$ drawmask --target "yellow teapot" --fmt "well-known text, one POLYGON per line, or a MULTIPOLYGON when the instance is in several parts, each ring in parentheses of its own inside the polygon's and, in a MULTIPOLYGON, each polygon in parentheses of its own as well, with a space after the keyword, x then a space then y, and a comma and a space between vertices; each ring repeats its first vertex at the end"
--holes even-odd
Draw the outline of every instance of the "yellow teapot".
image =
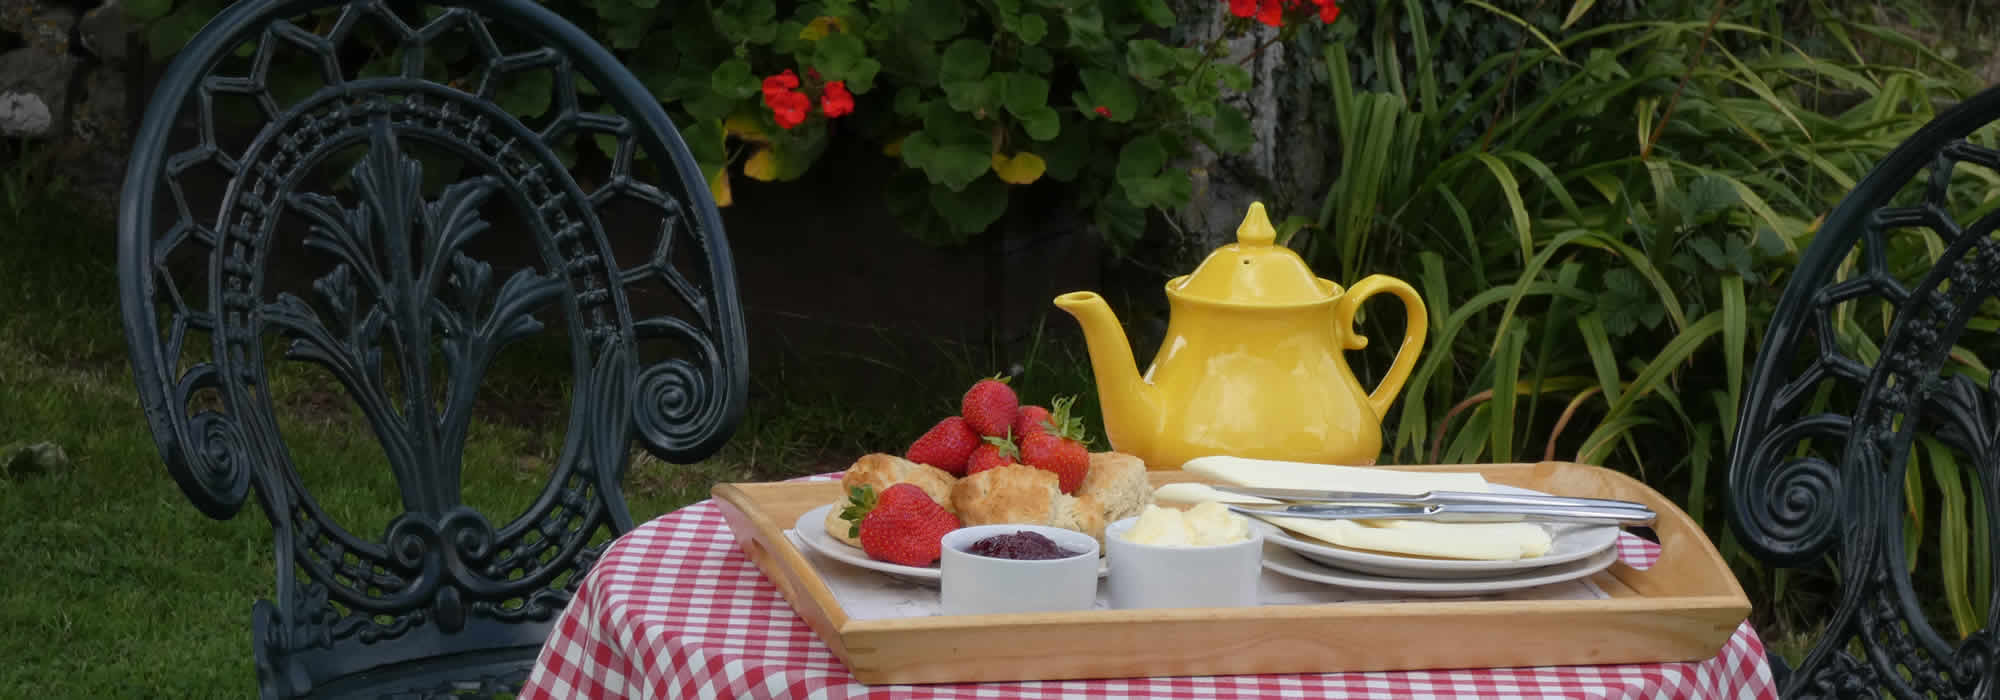
POLYGON ((1261 203, 1253 203, 1237 232, 1237 242, 1219 247, 1193 273, 1173 278, 1165 286, 1171 312, 1165 336, 1151 366, 1141 376, 1121 324, 1100 295, 1085 290, 1059 295, 1053 302, 1081 323, 1097 384, 1107 437, 1114 449, 1141 457, 1151 469, 1173 470, 1192 458, 1214 455, 1345 465, 1373 465, 1381 453, 1381 418, 1408 377, 1427 335, 1427 311, 1413 287, 1393 277, 1373 274, 1344 291, 1338 283, 1318 278, 1294 251, 1275 243, 1275 233, 1261 203), (1404 339, 1386 376, 1371 393, 1362 388, 1345 361, 1344 350, 1365 348, 1368 339, 1353 330, 1354 315, 1365 299, 1386 291, 1402 299, 1408 313, 1404 339))

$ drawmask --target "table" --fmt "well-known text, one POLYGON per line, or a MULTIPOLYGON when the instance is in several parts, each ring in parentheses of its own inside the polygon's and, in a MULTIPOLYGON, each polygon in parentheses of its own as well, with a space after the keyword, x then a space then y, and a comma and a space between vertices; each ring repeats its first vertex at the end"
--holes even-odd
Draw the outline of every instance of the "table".
MULTIPOLYGON (((1777 697, 1763 645, 1746 620, 1715 658, 1696 663, 1683 663, 1363 673, 1260 675, 890 686, 860 686, 739 548, 715 503, 709 499, 645 523, 613 543, 582 584, 545 644, 521 698, 846 698, 1271 698, 1621 698, 1758 699, 1777 697)), ((1621 557, 1636 566, 1650 566, 1658 546, 1628 534, 1619 543, 1621 557)))

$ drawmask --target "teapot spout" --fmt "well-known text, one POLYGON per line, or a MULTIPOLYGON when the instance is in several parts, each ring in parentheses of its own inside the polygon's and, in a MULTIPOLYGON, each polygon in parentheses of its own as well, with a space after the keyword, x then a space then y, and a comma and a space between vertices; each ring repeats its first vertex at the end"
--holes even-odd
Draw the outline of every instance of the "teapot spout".
POLYGON ((1082 327, 1101 404, 1106 435, 1114 448, 1126 450, 1140 449, 1158 433, 1159 409, 1153 386, 1140 376, 1125 332, 1104 298, 1093 292, 1081 291, 1064 294, 1055 298, 1054 304, 1074 317, 1082 327))

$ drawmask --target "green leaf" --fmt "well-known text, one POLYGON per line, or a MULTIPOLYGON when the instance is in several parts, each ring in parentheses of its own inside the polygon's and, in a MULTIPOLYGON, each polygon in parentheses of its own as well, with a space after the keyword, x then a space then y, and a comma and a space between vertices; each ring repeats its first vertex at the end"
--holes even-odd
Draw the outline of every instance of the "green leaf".
POLYGON ((682 102, 682 108, 688 111, 690 115, 700 119, 720 120, 725 118, 735 110, 738 100, 719 93, 709 92, 698 97, 682 102))
POLYGON ((1168 28, 1175 26, 1176 16, 1165 0, 1135 0, 1135 8, 1144 19, 1157 27, 1168 28))
POLYGON ((976 234, 982 232, 1004 213, 1008 199, 1007 186, 993 178, 981 178, 957 191, 943 188, 930 188, 930 198, 934 209, 950 224, 954 231, 963 234, 976 234))
POLYGON ((1136 115, 1138 107, 1138 95, 1131 81, 1113 72, 1096 69, 1086 69, 1079 74, 1085 87, 1082 97, 1076 99, 1077 105, 1082 111, 1091 112, 1098 106, 1103 106, 1111 113, 1108 119, 1113 122, 1122 123, 1131 121, 1136 115))
POLYGON ((963 243, 967 236, 953 232, 950 225, 935 210, 930 201, 929 193, 932 188, 921 171, 903 170, 890 176, 888 186, 884 187, 884 202, 901 229, 917 240, 936 245, 951 245, 963 243))
POLYGON ((1249 120, 1239 109, 1232 105, 1218 102, 1215 107, 1215 115, 1210 131, 1215 148, 1225 154, 1238 154, 1247 152, 1254 142, 1254 138, 1249 120))
POLYGON ((1185 205, 1191 197, 1192 191, 1191 178, 1186 171, 1174 170, 1149 178, 1120 179, 1120 183, 1127 195, 1133 202, 1141 205, 1165 208, 1175 208, 1185 205))
POLYGON ((1595 5, 1597 0, 1575 0, 1569 12, 1566 16, 1560 28, 1566 30, 1570 28, 1580 19, 1595 5))
POLYGON ((929 134, 922 131, 918 131, 909 134, 900 141, 900 158, 907 166, 923 170, 938 149, 938 145, 929 134))
POLYGON ((129 0, 123 4, 127 18, 141 22, 148 22, 166 15, 173 10, 173 0, 129 0))
POLYGON ((939 69, 939 84, 944 85, 980 80, 986 75, 990 61, 990 54, 987 45, 983 42, 971 39, 960 39, 950 44, 942 54, 939 69))
POLYGON ((1170 92, 1190 117, 1199 120, 1211 120, 1215 115, 1215 103, 1213 98, 1205 96, 1200 85, 1185 83, 1171 87, 1170 92))
POLYGON ((1093 150, 1083 128, 1073 123, 1069 128, 1063 128, 1056 137, 1037 149, 1043 157, 1046 165, 1045 176, 1060 181, 1068 182, 1076 177, 1085 159, 1093 150))
POLYGON ((1043 105, 1018 116, 1021 120, 1023 128, 1031 139, 1038 141, 1047 141, 1055 138, 1060 134, 1061 121, 1058 113, 1053 108, 1043 105))
POLYGON ((990 136, 972 116, 953 109, 947 102, 934 100, 926 104, 924 112, 924 132, 941 145, 985 150, 981 153, 991 152, 990 136))
POLYGON ((732 59, 719 64, 710 75, 710 86, 714 92, 736 99, 744 99, 757 94, 761 88, 761 81, 754 74, 750 62, 740 59, 732 59))
MULTIPOLYGON (((698 120, 684 130, 685 141, 691 153, 699 163, 719 163, 726 159, 725 135, 722 120, 698 120)), ((636 149, 642 154, 644 149, 636 149)))
POLYGON ((1509 330, 1499 346, 1499 350, 1493 357, 1491 412, 1491 422, 1488 429, 1491 459, 1501 462, 1512 461, 1515 456, 1513 447, 1516 387, 1519 380, 1520 357, 1527 338, 1526 328, 1515 327, 1509 330))
POLYGON ((1164 145, 1157 134, 1147 134, 1132 139, 1121 148, 1115 174, 1119 180, 1133 180, 1153 177, 1165 166, 1167 155, 1164 145))
POLYGON ((1714 215, 1721 213, 1736 205, 1739 201, 1735 190, 1729 182, 1719 177, 1701 176, 1690 182, 1687 187, 1687 205, 1693 217, 1698 221, 1711 221, 1714 215))
POLYGON ((1976 615, 1971 593, 1967 590, 1969 562, 1971 555, 1970 540, 1975 537, 1974 532, 1984 533, 1984 523, 1975 524, 1968 521, 1966 486, 1957 459, 1943 444, 1926 436, 1921 441, 1925 447, 1933 478, 1943 499, 1939 536, 1938 556, 1947 604, 1961 639, 1979 629, 1983 619, 1976 615))
POLYGON ((1722 246, 1713 239, 1709 238, 1697 238, 1689 242, 1690 249, 1694 251, 1700 259, 1712 269, 1718 270, 1726 268, 1722 246))
POLYGON ((1047 103, 1049 87, 1048 81, 1040 76, 1021 72, 998 73, 1002 80, 1002 102, 1010 113, 1019 118, 1026 120, 1029 114, 1047 110, 1053 114, 1047 103))
POLYGON ((1132 75, 1143 81, 1154 80, 1166 74, 1175 68, 1178 62, 1174 50, 1158 41, 1150 39, 1128 41, 1126 58, 1128 69, 1132 75))
POLYGON ((1629 426, 1631 421, 1641 416, 1629 415, 1637 399, 1655 392, 1671 373, 1721 330, 1723 320, 1720 312, 1714 312, 1689 325, 1662 348, 1658 354, 1647 363, 1605 415, 1604 421, 1584 441, 1587 456, 1596 451, 1590 448, 1595 445, 1599 450, 1608 445, 1607 438, 1629 426))
MULTIPOLYGON (((728 8, 708 13, 715 28, 732 43, 769 43, 772 37, 777 12, 774 0, 730 0, 728 8)), ((596 2, 600 15, 606 14, 607 8, 623 6, 626 10, 623 17, 607 18, 622 23, 629 22, 636 24, 649 20, 658 13, 639 9, 627 2, 596 2)))
POLYGON ((1040 74, 1050 74, 1054 68, 1054 57, 1048 50, 1035 46, 1023 46, 1016 49, 1014 58, 1018 67, 1023 70, 1040 74))
POLYGON ((1615 403, 1620 395, 1622 384, 1616 357, 1601 317, 1602 311, 1593 311, 1577 318, 1577 327, 1593 366, 1607 403, 1615 403))
POLYGON ((1505 163, 1493 155, 1481 152, 1473 155, 1487 167, 1501 187, 1511 212, 1515 230, 1520 246, 1521 259, 1524 263, 1533 256, 1533 236, 1531 228, 1531 219, 1521 194, 1518 181, 1505 163))
MULTIPOLYGON (((933 183, 955 191, 963 189, 991 169, 991 154, 985 150, 967 148, 960 146, 941 146, 931 153, 924 168, 933 183)), ((909 145, 906 139, 905 148, 909 145)))
POLYGON ((1070 7, 1063 15, 1063 20, 1069 36, 1069 46, 1088 51, 1104 47, 1110 42, 1104 31, 1103 17, 1100 7, 1097 2, 1081 2, 1070 7))
POLYGON ((1713 439, 1714 423, 1702 423, 1694 427, 1689 453, 1689 488, 1686 502, 1689 515, 1694 519, 1697 525, 1705 528, 1708 496, 1711 487, 1707 480, 1714 456, 1711 446, 1713 439))
POLYGON ((597 3, 599 19, 598 28, 604 42, 616 49, 631 49, 639 47, 651 28, 656 12, 627 3, 607 3, 597 3))
POLYGON ((851 34, 835 32, 828 35, 817 41, 813 62, 814 67, 828 80, 845 81, 849 90, 857 94, 866 93, 872 86, 872 82, 880 67, 880 63, 867 55, 866 47, 860 38, 851 34))
POLYGON ((1115 252, 1127 250, 1144 235, 1146 220, 1146 210, 1125 198, 1114 193, 1100 199, 1095 209, 1093 219, 1101 235, 1115 252))
POLYGON ((1518 16, 1500 9, 1481 0, 1465 0, 1465 4, 1484 9, 1491 13, 1516 24, 1523 28, 1538 40, 1550 51, 1560 57, 1562 53, 1560 47, 1542 32, 1539 28, 1518 16))
POLYGON ((1211 67, 1220 79, 1224 88, 1236 92, 1248 91, 1252 84, 1252 79, 1248 70, 1241 66, 1233 64, 1219 64, 1211 67))
POLYGON ((960 0, 912 0, 903 16, 907 26, 920 36, 931 41, 945 41, 960 34, 967 22, 960 0))
POLYGON ((1012 29, 1015 34, 1024 44, 1031 45, 1040 43, 1047 36, 1048 26, 1046 20, 1040 15, 1028 14, 1020 17, 1013 25, 1012 29))
POLYGON ((909 117, 922 117, 929 105, 924 100, 925 96, 923 91, 914 87, 905 86, 898 89, 893 101, 893 110, 897 115, 909 117))
POLYGON ((531 117, 541 115, 547 111, 552 101, 553 93, 553 76, 547 70, 531 70, 513 74, 510 79, 503 83, 495 96, 495 102, 504 110, 514 115, 531 117))
POLYGON ((207 23, 208 18, 214 14, 214 8, 203 3, 189 3, 182 6, 170 14, 155 21, 146 27, 146 42, 155 59, 164 58, 180 51, 207 23))
POLYGON ((983 118, 986 113, 999 108, 1004 88, 1002 79, 997 73, 978 80, 949 83, 943 85, 949 106, 953 109, 983 118))

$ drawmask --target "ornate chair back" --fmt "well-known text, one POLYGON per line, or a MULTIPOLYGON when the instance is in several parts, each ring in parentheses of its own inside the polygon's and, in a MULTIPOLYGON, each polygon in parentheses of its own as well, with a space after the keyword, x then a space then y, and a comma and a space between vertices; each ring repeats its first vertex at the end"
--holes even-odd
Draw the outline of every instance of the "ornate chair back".
POLYGON ((1837 579, 1839 592, 1809 652, 1795 670, 1780 670, 1785 697, 1993 697, 2000 665, 1994 634, 2000 601, 1969 592, 2000 579, 1994 552, 2000 524, 2000 378, 1977 361, 2000 347, 1989 324, 2000 288, 2000 213, 1975 195, 2000 179, 2000 155, 1992 126, 2000 116, 2000 88, 1953 107, 1911 136, 1865 177, 1827 216, 1782 293, 1750 377, 1731 456, 1728 500, 1732 529, 1749 552, 1770 563, 1837 579), (1919 548, 1939 552, 1943 561, 1918 561, 1919 548))
POLYGON ((252 606, 254 655, 261 697, 454 696, 517 689, 542 642, 606 540, 633 527, 621 488, 635 438, 664 462, 698 462, 720 447, 742 418, 747 388, 746 336, 727 242, 706 181, 667 115, 641 82, 578 28, 531 0, 474 0, 454 7, 376 0, 247 0, 226 6, 170 63, 147 108, 125 181, 118 230, 123 320, 143 409, 169 472, 196 507, 217 520, 234 517, 253 493, 274 530, 276 595, 252 606), (536 367, 571 383, 551 399, 562 411, 537 495, 519 512, 489 514, 466 504, 467 445, 483 401, 484 378, 499 359, 532 343, 567 356, 536 367), (401 501, 380 531, 364 531, 326 507, 328 483, 309 491, 280 410, 288 372, 314 372, 379 446, 380 461, 346 465, 344 477, 387 473, 401 501))

